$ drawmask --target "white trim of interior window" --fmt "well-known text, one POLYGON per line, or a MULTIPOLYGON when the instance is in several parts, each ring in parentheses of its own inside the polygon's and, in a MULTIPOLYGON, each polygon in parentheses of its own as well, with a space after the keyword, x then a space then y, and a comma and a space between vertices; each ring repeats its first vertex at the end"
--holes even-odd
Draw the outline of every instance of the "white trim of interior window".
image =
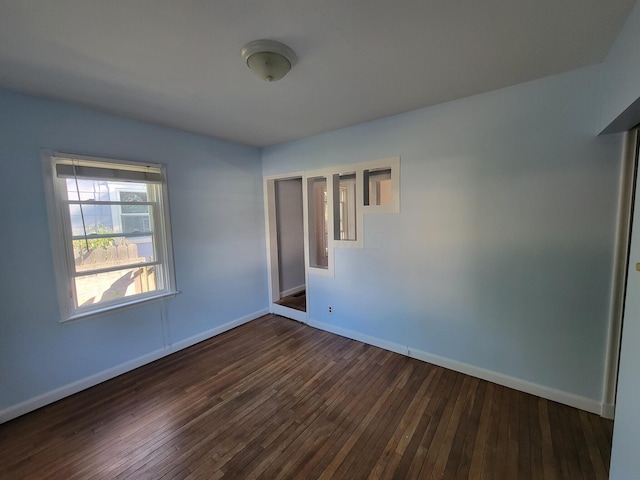
MULTIPOLYGON (((309 275, 334 276, 334 248, 364 248, 364 215, 375 213, 400 213, 400 156, 395 156, 371 161, 327 167, 316 170, 266 176, 264 178, 265 217, 268 257, 270 262, 269 267, 271 277, 277 274, 277 269, 274 269, 272 263, 277 261, 276 243, 270 241, 270 231, 275 229, 274 214, 269 210, 275 207, 270 206, 269 197, 273 195, 274 181, 279 179, 294 178, 302 178, 303 200, 304 246, 307 286, 309 282, 309 275), (328 211, 328 264, 327 268, 316 267, 311 265, 310 258, 311 252, 309 222, 309 203, 308 180, 317 177, 324 177, 327 181, 328 211), (334 175, 352 174, 356 174, 356 240, 335 240, 334 231, 334 175), (392 202, 387 205, 364 205, 364 170, 391 169, 392 202)), ((270 298, 274 301, 274 292, 270 290, 270 298)), ((278 278, 271 278, 271 282, 276 282, 278 278)))
POLYGON ((335 172, 337 168, 332 167, 323 169, 311 171, 307 171, 303 177, 303 219, 305 226, 305 261, 309 274, 334 277, 334 251, 335 243, 333 229, 333 185, 332 176, 335 172), (309 200, 308 183, 311 178, 326 177, 327 189, 327 201, 328 205, 327 224, 328 233, 327 237, 327 268, 318 267, 311 265, 310 258, 311 253, 310 248, 309 213, 309 200))
MULTIPOLYGON (((355 207, 356 234, 356 240, 336 240, 334 230, 334 247, 339 248, 363 248, 364 243, 363 198, 363 171, 362 164, 352 164, 334 168, 332 178, 336 175, 340 176, 355 173, 356 204, 355 207)), ((331 206, 335 216, 335 205, 331 206)))
MULTIPOLYGON (((321 170, 331 172, 331 178, 335 175, 343 175, 356 172, 356 240, 337 240, 333 239, 333 246, 336 248, 364 248, 364 215, 383 213, 400 213, 400 156, 395 156, 386 158, 345 165, 336 166, 321 170), (371 170, 380 169, 388 167, 391 171, 392 202, 387 205, 364 205, 364 170, 371 170)), ((335 206, 331 205, 332 213, 335 206)))
MULTIPOLYGON (((176 287, 168 195, 166 170, 164 165, 154 163, 129 161, 62 153, 43 149, 41 156, 45 194, 51 237, 51 244, 57 292, 58 293, 61 322, 75 320, 129 307, 140 303, 174 296, 179 293, 176 287), (71 232, 70 219, 64 207, 66 202, 60 189, 56 187, 57 179, 53 166, 56 159, 60 159, 117 164, 119 168, 136 170, 145 165, 160 170, 163 180, 159 187, 160 198, 150 200, 156 202, 155 209, 162 209, 162 216, 159 211, 154 212, 154 220, 160 224, 153 229, 157 232, 166 232, 160 240, 155 235, 157 260, 163 265, 163 275, 164 289, 136 295, 127 301, 104 302, 92 307, 74 307, 74 289, 72 272, 75 268, 71 250, 65 241, 66 231, 71 232)), ((138 267, 134 264, 128 268, 138 267)))
MULTIPOLYGON (((385 205, 363 205, 362 211, 364 214, 379 213, 400 213, 400 156, 394 156, 377 160, 369 161, 358 164, 360 171, 377 169, 387 167, 391 169, 391 177, 392 199, 391 204, 385 205)), ((365 185, 361 182, 361 188, 365 185)))

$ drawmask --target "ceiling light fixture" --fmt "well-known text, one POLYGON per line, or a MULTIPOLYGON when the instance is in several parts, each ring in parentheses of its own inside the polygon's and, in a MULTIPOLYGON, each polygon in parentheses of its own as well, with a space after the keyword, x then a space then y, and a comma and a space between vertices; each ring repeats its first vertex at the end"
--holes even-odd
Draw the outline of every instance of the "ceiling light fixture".
POLYGON ((295 63, 297 59, 295 54, 291 48, 279 42, 271 40, 262 39, 247 43, 241 50, 241 55, 247 65, 258 77, 269 82, 276 81, 284 77, 295 63))

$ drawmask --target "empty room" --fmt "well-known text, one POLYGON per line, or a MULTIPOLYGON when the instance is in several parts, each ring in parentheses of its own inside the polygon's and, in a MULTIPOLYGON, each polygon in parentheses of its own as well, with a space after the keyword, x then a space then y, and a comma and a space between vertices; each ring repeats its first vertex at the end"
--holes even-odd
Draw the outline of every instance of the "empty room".
POLYGON ((640 479, 640 210, 636 194, 640 114, 640 5, 635 0, 417 1, 143 1, 30 0, 0 4, 0 479, 603 479, 640 479))

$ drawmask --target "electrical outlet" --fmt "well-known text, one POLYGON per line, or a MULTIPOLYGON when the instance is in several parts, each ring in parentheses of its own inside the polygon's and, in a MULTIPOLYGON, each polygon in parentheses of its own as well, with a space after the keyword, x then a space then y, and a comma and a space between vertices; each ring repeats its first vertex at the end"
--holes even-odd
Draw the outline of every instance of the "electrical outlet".
POLYGON ((329 313, 332 313, 333 311, 333 310, 332 306, 329 306, 328 309, 329 313))

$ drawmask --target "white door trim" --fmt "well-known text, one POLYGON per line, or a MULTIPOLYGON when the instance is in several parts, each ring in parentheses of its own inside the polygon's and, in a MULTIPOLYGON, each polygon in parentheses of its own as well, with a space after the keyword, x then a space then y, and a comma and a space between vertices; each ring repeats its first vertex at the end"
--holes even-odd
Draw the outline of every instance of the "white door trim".
MULTIPOLYGON (((265 213, 265 230, 267 254, 268 282, 269 306, 269 312, 299 321, 303 323, 308 323, 308 293, 307 297, 307 307, 305 312, 280 305, 276 303, 280 298, 279 275, 278 249, 276 215, 275 181, 301 178, 303 187, 303 205, 306 194, 305 188, 306 177, 304 172, 294 172, 286 174, 274 175, 264 177, 263 182, 265 213)), ((308 288, 307 249, 308 251, 307 236, 306 214, 303 212, 304 232, 305 270, 305 284, 308 288)))

